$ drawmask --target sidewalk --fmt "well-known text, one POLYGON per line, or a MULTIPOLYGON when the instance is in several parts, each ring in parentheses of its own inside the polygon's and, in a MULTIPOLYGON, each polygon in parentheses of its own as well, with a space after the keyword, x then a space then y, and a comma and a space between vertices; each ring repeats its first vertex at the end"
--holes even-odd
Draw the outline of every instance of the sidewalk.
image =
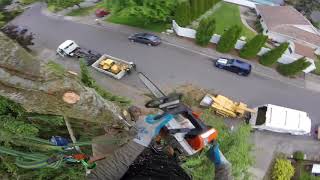
MULTIPOLYGON (((295 86, 297 87, 304 88, 314 91, 320 92, 320 77, 314 75, 308 74, 304 77, 299 77, 294 79, 285 77, 281 75, 274 69, 263 66, 255 62, 240 58, 230 54, 226 54, 220 53, 211 48, 207 48, 201 47, 197 45, 191 40, 186 38, 180 37, 174 34, 162 33, 157 33, 161 38, 163 43, 174 47, 182 49, 204 56, 214 59, 219 57, 236 58, 244 61, 249 63, 253 66, 252 73, 263 77, 280 81, 280 82, 295 86)), ((101 19, 101 24, 97 25, 95 20, 96 18, 94 15, 82 17, 61 16, 48 11, 47 9, 43 9, 43 14, 56 18, 62 18, 66 20, 89 25, 104 29, 123 33, 129 35, 136 32, 147 31, 142 29, 134 27, 118 24, 109 23, 101 19)))

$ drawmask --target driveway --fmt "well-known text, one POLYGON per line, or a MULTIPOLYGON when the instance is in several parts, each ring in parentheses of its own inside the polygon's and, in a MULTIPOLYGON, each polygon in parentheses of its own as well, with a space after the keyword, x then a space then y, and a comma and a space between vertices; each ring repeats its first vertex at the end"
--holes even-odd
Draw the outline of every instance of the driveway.
MULTIPOLYGON (((67 21, 62 18, 53 18, 41 15, 41 5, 35 5, 13 21, 13 23, 29 27, 30 31, 35 33, 35 42, 37 47, 55 50, 59 44, 68 39, 74 40, 81 46, 95 50, 101 53, 107 53, 113 56, 136 62, 138 70, 143 72, 162 88, 166 89, 184 84, 189 83, 208 89, 214 89, 216 92, 247 103, 252 107, 268 103, 306 111, 309 113, 314 125, 320 123, 320 113, 318 105, 320 101, 320 94, 316 92, 290 85, 276 80, 270 79, 254 74, 248 77, 241 77, 231 73, 214 68, 211 60, 207 57, 164 43, 157 47, 150 47, 140 44, 130 43, 127 38, 129 34, 121 32, 116 29, 105 29, 67 21)), ((300 137, 277 134, 271 138, 274 143, 283 142, 284 138, 286 143, 295 142, 298 138, 302 142, 308 138, 310 142, 310 137, 300 137)), ((137 78, 136 73, 124 78, 118 82, 143 90, 144 88, 137 78)), ((101 83, 111 84, 116 81, 100 73, 96 72, 95 78, 101 83)), ((263 163, 258 163, 256 168, 262 171, 265 171, 272 157, 264 158, 263 163)), ((261 138, 255 138, 255 134, 253 140, 258 146, 263 145, 263 147, 268 148, 268 144, 261 138)), ((64 60, 68 66, 78 66, 76 60, 70 59, 64 60)), ((258 133, 259 137, 265 133, 258 133)), ((277 148, 272 148, 271 151, 277 148)))

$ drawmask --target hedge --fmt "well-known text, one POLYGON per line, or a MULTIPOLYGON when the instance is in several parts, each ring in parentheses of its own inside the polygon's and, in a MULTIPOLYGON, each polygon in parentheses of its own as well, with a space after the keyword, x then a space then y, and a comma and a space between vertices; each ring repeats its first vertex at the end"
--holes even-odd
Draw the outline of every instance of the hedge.
POLYGON ((209 17, 208 18, 204 18, 201 20, 197 30, 196 37, 196 43, 199 45, 204 46, 208 45, 213 34, 215 29, 215 20, 213 18, 209 17))
POLYGON ((303 160, 304 160, 304 153, 301 151, 296 151, 295 153, 294 151, 293 158, 298 161, 303 160))
POLYGON ((190 24, 191 20, 191 11, 190 2, 188 1, 184 1, 180 2, 177 6, 177 8, 175 14, 175 19, 178 24, 183 27, 184 27, 190 24))
POLYGON ((256 56, 260 50, 264 45, 266 42, 268 37, 262 34, 258 34, 252 39, 244 45, 244 46, 239 53, 240 57, 245 58, 252 58, 256 56))
POLYGON ((224 32, 219 41, 217 45, 217 49, 219 52, 226 53, 233 49, 236 43, 240 36, 242 29, 240 26, 236 25, 235 25, 231 27, 226 31, 224 32))
POLYGON ((277 62, 277 61, 283 54, 287 49, 289 47, 289 43, 285 42, 287 43, 283 43, 279 46, 262 55, 259 61, 261 65, 270 66, 277 62))
POLYGON ((282 64, 277 67, 278 72, 283 75, 286 76, 294 76, 301 72, 309 66, 312 64, 304 58, 306 57, 303 57, 289 64, 282 64))

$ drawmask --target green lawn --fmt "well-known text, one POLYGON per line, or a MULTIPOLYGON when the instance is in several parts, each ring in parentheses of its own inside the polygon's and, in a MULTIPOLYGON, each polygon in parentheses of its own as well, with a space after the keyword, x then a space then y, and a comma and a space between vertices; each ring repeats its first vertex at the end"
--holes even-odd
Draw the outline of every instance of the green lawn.
POLYGON ((227 29, 232 26, 234 25, 238 25, 242 27, 243 28, 242 33, 241 35, 247 37, 247 39, 250 39, 255 36, 255 32, 253 32, 245 26, 243 24, 240 17, 240 11, 238 5, 222 2, 222 3, 221 7, 216 10, 213 14, 212 16, 215 18, 216 22, 216 28, 215 33, 222 35, 225 29, 227 29))
POLYGON ((105 8, 105 6, 103 2, 99 2, 101 3, 98 3, 94 6, 89 7, 81 8, 74 10, 71 12, 66 15, 68 16, 87 16, 94 13, 95 11, 96 10, 100 8, 105 8))
POLYGON ((167 23, 155 23, 145 24, 144 20, 136 18, 137 17, 123 16, 117 14, 113 14, 115 15, 112 15, 108 18, 107 19, 108 22, 110 22, 118 24, 123 24, 144 29, 156 32, 162 32, 166 30, 167 28, 171 27, 171 24, 167 23))

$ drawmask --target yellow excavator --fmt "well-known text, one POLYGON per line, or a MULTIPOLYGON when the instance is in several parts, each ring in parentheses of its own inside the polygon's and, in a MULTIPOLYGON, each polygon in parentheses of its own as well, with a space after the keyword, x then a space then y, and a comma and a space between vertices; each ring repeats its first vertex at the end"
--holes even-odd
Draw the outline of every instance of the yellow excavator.
POLYGON ((248 108, 247 104, 245 104, 241 102, 235 102, 224 96, 220 95, 215 95, 215 96, 208 94, 206 94, 200 103, 201 106, 206 107, 211 107, 214 111, 217 114, 224 117, 231 118, 243 118, 247 119, 251 117, 251 113, 255 113, 256 112, 252 109, 248 108))

